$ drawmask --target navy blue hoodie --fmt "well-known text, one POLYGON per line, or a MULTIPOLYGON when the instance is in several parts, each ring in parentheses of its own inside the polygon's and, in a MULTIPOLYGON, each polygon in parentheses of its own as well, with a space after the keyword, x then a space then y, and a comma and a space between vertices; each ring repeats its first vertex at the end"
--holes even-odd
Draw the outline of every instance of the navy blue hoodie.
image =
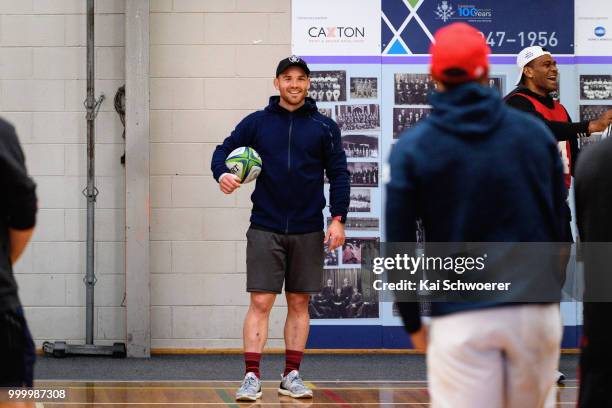
MULTIPOLYGON (((386 242, 411 242, 415 240, 415 224, 417 219, 422 219, 427 242, 558 242, 561 238, 565 191, 561 163, 554 137, 545 125, 533 117, 504 105, 496 91, 475 83, 468 83, 444 92, 435 92, 431 95, 432 113, 413 128, 403 134, 393 148, 389 159, 391 175, 387 188, 386 215, 386 242)), ((432 315, 441 315, 465 310, 493 306, 476 303, 466 304, 432 303, 432 315)), ((409 331, 416 331, 419 327, 418 305, 404 304, 403 316, 409 331)))
POLYGON ((272 96, 267 107, 263 110, 252 113, 242 120, 235 129, 213 153, 211 168, 217 181, 221 174, 228 172, 225 161, 230 152, 239 147, 248 146, 256 150, 262 158, 262 171, 256 181, 256 187, 251 197, 253 204, 251 224, 280 233, 304 233, 320 231, 324 225, 322 211, 325 206, 324 188, 324 172, 330 182, 330 211, 332 216, 346 216, 350 199, 350 185, 345 153, 342 147, 339 128, 333 120, 319 113, 315 101, 306 97, 305 105, 291 113, 279 105, 280 96, 272 96))

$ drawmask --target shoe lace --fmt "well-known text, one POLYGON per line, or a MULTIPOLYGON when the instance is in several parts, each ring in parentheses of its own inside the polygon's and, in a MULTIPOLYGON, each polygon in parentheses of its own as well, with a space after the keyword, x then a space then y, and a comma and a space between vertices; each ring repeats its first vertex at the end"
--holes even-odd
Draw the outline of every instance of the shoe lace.
POLYGON ((254 378, 250 376, 246 378, 243 384, 243 389, 255 388, 257 384, 257 380, 254 378))
POLYGON ((303 381, 299 375, 297 375, 292 379, 291 383, 292 385, 295 384, 303 388, 305 388, 305 385, 303 381))

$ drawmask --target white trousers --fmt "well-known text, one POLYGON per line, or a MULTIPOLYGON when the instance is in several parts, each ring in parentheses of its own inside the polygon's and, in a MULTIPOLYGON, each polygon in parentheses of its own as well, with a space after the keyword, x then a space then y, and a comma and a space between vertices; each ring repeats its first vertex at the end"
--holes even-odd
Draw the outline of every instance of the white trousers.
POLYGON ((432 406, 436 408, 529 408, 554 407, 556 398, 556 370, 560 353, 561 327, 559 304, 544 305, 522 305, 501 307, 464 312, 432 318, 427 356, 428 379, 432 406))

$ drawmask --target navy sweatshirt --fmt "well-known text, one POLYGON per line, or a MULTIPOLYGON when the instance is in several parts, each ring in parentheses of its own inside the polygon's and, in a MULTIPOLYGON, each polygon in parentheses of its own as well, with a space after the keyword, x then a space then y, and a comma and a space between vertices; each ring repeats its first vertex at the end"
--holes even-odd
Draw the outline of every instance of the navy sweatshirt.
POLYGON ((339 128, 333 120, 319 113, 315 101, 306 97, 305 105, 291 113, 279 105, 280 96, 272 96, 267 107, 263 110, 252 113, 242 120, 222 144, 217 146, 212 158, 211 168, 216 181, 221 174, 228 172, 225 161, 230 152, 239 147, 247 146, 256 150, 262 158, 262 170, 256 181, 256 186, 251 198, 253 205, 250 223, 278 233, 306 233, 323 230, 324 223, 322 211, 326 204, 324 194, 324 174, 330 181, 330 211, 332 216, 346 216, 350 199, 350 185, 345 153, 342 147, 339 128))
MULTIPOLYGON (((562 168, 556 143, 551 133, 543 123, 532 116, 505 106, 496 91, 475 83, 468 83, 445 92, 435 92, 431 95, 432 113, 401 136, 393 148, 389 159, 391 175, 387 188, 386 215, 386 241, 391 242, 413 242, 415 238, 415 222, 421 218, 427 242, 558 242, 561 238, 565 191, 562 175, 562 168)), ((495 303, 441 303, 432 303, 432 315, 442 315, 472 309, 495 306, 495 303)), ((413 332, 420 328, 419 306, 414 303, 401 303, 400 310, 408 331, 413 332)))

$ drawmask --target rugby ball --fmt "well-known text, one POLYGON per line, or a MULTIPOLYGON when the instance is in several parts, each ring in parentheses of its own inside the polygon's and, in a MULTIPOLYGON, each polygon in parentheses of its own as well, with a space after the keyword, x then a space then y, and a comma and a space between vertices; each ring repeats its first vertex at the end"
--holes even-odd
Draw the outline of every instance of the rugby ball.
POLYGON ((253 149, 249 147, 239 147, 231 152, 228 156, 225 162, 230 173, 235 175, 240 178, 241 183, 248 183, 256 179, 259 174, 260 174, 262 166, 262 161, 258 153, 253 149))

